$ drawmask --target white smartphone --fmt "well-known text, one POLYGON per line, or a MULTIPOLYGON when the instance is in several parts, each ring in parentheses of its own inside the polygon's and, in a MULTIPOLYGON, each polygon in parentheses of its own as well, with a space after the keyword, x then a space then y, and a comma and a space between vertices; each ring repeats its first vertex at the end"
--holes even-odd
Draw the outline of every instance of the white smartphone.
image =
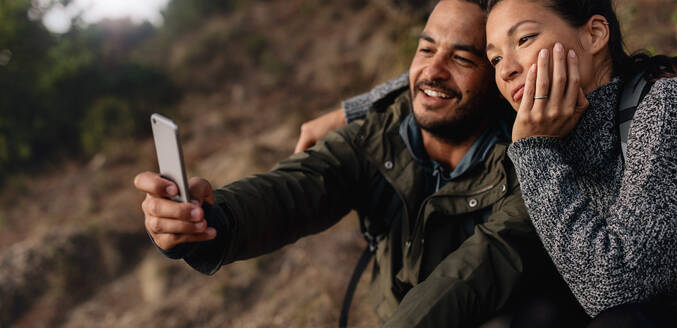
POLYGON ((179 194, 171 199, 178 202, 189 202, 190 198, 182 152, 177 125, 170 119, 159 114, 155 113, 151 115, 151 123, 159 167, 161 176, 176 183, 179 190, 179 194))

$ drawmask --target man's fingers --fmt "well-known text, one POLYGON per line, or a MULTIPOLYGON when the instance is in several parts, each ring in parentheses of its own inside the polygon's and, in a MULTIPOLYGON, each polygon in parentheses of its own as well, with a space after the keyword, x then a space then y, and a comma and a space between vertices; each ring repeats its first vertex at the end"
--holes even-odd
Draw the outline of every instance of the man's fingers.
MULTIPOLYGON (((137 175, 133 181, 136 188, 147 193, 142 205, 142 209, 145 215, 145 226, 157 245, 164 250, 170 249, 181 243, 211 240, 216 236, 216 229, 207 226, 203 209, 196 204, 177 202, 164 198, 174 196, 178 193, 178 189, 174 183, 153 172, 144 172, 137 175)), ((214 202, 213 192, 210 185, 205 179, 193 178, 190 182, 191 195, 198 197, 200 201, 214 202)))
POLYGON ((339 108, 317 118, 302 124, 299 140, 295 147, 295 153, 301 152, 313 146, 318 141, 324 137, 330 132, 337 129, 346 124, 346 118, 343 108, 339 108))
POLYGON ((189 180, 189 187, 190 193, 192 198, 199 201, 200 205, 205 201, 211 204, 215 203, 214 202, 214 198, 213 191, 211 184, 206 180, 198 177, 194 177, 189 180))
POLYGON ((175 183, 169 180, 162 178, 159 174, 152 172, 146 171, 135 176, 134 180, 134 184, 137 189, 157 197, 172 197, 178 195, 178 189, 175 183))
POLYGON ((295 153, 301 152, 306 150, 314 145, 321 138, 332 130, 330 121, 328 120, 332 117, 326 114, 313 120, 307 122, 302 125, 300 129, 300 135, 299 140, 295 148, 295 153))
POLYGON ((155 242, 160 248, 164 250, 168 250, 180 244, 190 242, 197 242, 211 240, 215 238, 217 234, 216 230, 211 227, 206 229, 203 233, 195 234, 157 234, 153 236, 155 242))
POLYGON ((194 221, 196 222, 204 219, 204 211, 199 206, 189 203, 182 203, 162 198, 155 197, 148 195, 142 204, 142 208, 146 216, 151 216, 186 221, 194 221))
POLYGON ((307 135, 302 132, 302 133, 295 147, 294 153, 296 154, 297 153, 302 152, 313 146, 315 143, 315 141, 307 135))
POLYGON ((196 234, 205 232, 207 228, 207 224, 205 220, 203 220, 196 222, 190 222, 156 217, 152 216, 147 216, 145 221, 146 229, 153 234, 161 234, 165 233, 178 234, 196 234))

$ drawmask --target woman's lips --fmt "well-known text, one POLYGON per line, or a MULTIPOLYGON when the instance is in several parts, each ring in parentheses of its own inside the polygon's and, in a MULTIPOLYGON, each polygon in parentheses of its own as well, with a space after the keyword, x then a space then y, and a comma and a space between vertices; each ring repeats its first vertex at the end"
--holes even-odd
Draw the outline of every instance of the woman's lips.
POLYGON ((516 89, 512 92, 512 98, 514 102, 519 103, 521 100, 523 96, 524 90, 524 85, 522 85, 516 89))

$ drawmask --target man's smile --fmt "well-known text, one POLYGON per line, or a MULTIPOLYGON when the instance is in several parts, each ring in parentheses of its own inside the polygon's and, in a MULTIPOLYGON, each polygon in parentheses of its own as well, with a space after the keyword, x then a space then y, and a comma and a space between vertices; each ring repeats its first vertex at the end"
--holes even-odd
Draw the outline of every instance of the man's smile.
POLYGON ((431 97, 441 98, 444 99, 449 99, 453 97, 443 92, 425 88, 420 89, 428 96, 431 97))
POLYGON ((452 88, 446 86, 439 81, 419 81, 416 85, 414 90, 416 94, 422 93, 421 100, 425 106, 436 107, 445 104, 455 98, 458 103, 461 99, 461 94, 452 88))

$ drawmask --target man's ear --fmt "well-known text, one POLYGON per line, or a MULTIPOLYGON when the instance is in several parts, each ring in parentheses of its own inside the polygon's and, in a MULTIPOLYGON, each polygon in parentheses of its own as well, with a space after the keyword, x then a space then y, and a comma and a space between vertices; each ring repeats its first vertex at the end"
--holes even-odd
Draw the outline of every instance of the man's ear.
POLYGON ((580 27, 579 31, 580 35, 580 39, 583 44, 584 48, 594 55, 603 49, 605 49, 608 44, 610 35, 609 25, 607 20, 604 16, 596 14, 590 17, 590 18, 586 24, 580 27))

